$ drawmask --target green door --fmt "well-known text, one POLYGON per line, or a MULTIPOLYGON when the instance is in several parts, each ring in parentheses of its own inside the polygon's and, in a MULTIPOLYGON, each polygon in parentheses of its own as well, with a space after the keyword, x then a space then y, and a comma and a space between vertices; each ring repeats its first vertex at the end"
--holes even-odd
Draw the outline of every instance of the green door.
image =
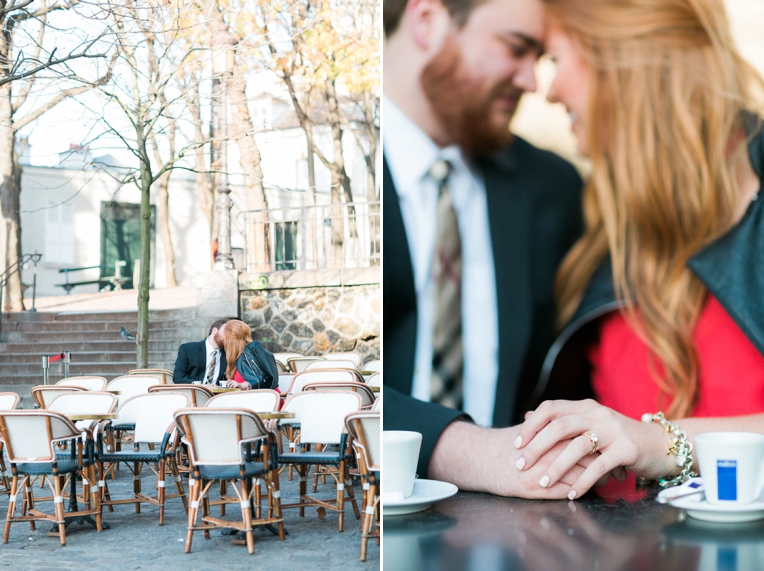
MULTIPOLYGON (((119 260, 126 262, 121 269, 121 276, 129 278, 124 287, 133 288, 132 279, 135 260, 140 259, 140 205, 131 203, 104 202, 101 205, 101 278, 115 276, 115 262, 119 260)), ((151 206, 151 233, 150 240, 152 275, 155 262, 155 206, 151 206)))

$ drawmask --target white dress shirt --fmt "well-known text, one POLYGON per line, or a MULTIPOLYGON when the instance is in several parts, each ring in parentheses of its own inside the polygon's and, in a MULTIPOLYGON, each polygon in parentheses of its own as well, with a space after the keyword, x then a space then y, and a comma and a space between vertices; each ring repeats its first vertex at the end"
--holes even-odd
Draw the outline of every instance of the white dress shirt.
POLYGON ((456 146, 441 149, 406 115, 385 95, 383 105, 384 152, 398 196, 412 261, 417 299, 418 323, 412 396, 429 402, 432 364, 432 333, 435 318, 436 290, 431 270, 436 238, 437 183, 427 174, 436 159, 447 160, 452 166, 448 183, 461 234, 462 258, 462 328, 464 356, 463 393, 464 410, 480 425, 492 426, 498 371, 498 324, 496 282, 486 197, 485 183, 456 146))
POLYGON ((216 362, 213 377, 213 384, 217 384, 217 380, 219 376, 221 351, 213 346, 209 338, 205 340, 206 353, 205 370, 202 382, 207 383, 207 372, 214 352, 216 358, 216 362))

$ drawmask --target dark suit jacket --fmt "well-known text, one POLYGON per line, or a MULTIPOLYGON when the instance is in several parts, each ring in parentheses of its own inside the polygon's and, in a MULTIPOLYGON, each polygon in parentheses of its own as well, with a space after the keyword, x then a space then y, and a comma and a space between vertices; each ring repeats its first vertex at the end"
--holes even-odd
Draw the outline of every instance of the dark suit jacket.
MULTIPOLYGON (((178 352, 173 375, 173 380, 175 384, 190 384, 194 381, 203 381, 206 373, 206 353, 205 340, 197 342, 190 342, 181 345, 178 352)), ((217 380, 225 379, 225 372, 227 365, 225 352, 220 350, 220 361, 219 374, 217 380)))
MULTIPOLYGON (((485 181, 489 222, 495 268, 499 322, 499 367, 493 423, 497 427, 508 426, 517 421, 535 384, 547 350, 554 340, 553 280, 559 263, 583 229, 581 213, 581 179, 571 165, 552 153, 538 149, 518 137, 509 149, 477 163, 485 181)), ((384 163, 383 184, 384 215, 383 230, 384 255, 383 276, 384 377, 385 391, 384 421, 386 429, 413 430, 424 433, 419 468, 419 477, 426 477, 430 457, 438 438, 447 425, 463 413, 413 399, 410 395, 413 376, 417 327, 417 303, 410 252, 397 195, 389 169, 384 163)))

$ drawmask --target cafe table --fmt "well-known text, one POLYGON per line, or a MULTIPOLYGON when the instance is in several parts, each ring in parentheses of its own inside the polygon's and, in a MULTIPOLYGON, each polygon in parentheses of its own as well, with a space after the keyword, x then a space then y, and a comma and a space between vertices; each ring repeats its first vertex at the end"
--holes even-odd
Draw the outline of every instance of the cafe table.
POLYGON ((526 500, 463 492, 436 503, 426 511, 402 516, 383 516, 383 571, 504 571, 514 570, 537 571, 675 571, 739 571, 764 569, 764 520, 738 524, 704 522, 694 519, 681 510, 656 502, 659 486, 637 486, 634 477, 620 483, 615 481, 574 501, 526 500))

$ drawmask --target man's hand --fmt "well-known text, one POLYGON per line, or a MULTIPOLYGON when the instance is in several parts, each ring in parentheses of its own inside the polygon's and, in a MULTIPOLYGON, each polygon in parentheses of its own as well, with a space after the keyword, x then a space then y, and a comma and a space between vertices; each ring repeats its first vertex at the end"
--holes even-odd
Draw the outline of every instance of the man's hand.
POLYGON ((568 441, 560 442, 542 455, 530 469, 521 471, 516 468, 521 452, 513 445, 519 433, 519 427, 496 429, 483 428, 467 422, 457 421, 449 425, 439 439, 432 456, 427 477, 456 484, 461 490, 485 492, 503 496, 510 496, 534 499, 565 499, 572 485, 583 474, 585 467, 595 459, 597 454, 583 458, 580 465, 576 465, 553 485, 546 488, 539 486, 539 480, 548 467, 567 446, 568 441))

